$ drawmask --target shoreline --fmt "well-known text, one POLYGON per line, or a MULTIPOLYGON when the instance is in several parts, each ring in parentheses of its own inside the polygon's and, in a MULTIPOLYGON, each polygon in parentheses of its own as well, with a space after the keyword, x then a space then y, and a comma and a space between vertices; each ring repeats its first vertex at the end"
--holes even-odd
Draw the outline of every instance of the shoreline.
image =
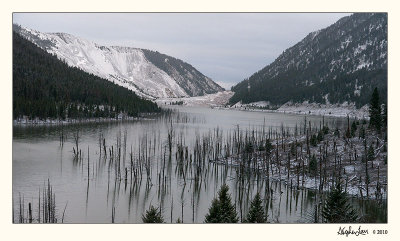
POLYGON ((159 114, 160 113, 147 113, 145 114, 141 114, 141 116, 137 117, 110 118, 101 117, 99 118, 93 118, 71 119, 62 120, 58 119, 49 119, 43 120, 37 119, 31 120, 24 118, 17 119, 13 119, 13 126, 47 126, 68 125, 81 124, 92 123, 96 123, 119 122, 129 121, 146 120, 153 120, 149 117, 159 114))
MULTIPOLYGON (((313 111, 291 110, 281 110, 277 109, 275 110, 267 109, 255 108, 243 107, 237 108, 233 107, 215 106, 213 106, 209 107, 213 109, 234 110, 248 112, 258 112, 273 113, 290 114, 297 115, 314 116, 325 117, 346 118, 347 114, 340 113, 337 114, 333 113, 329 114, 329 113, 325 113, 323 112, 327 110, 323 108, 322 108, 317 111, 313 111)), ((361 112, 362 113, 354 114, 349 114, 349 118, 353 118, 352 119, 356 118, 360 120, 365 119, 365 120, 369 120, 369 116, 361 112)))
POLYGON ((345 102, 341 104, 334 104, 326 103, 328 104, 310 103, 306 101, 302 103, 296 103, 288 102, 275 109, 270 109, 270 103, 265 101, 254 102, 247 104, 243 104, 240 102, 230 106, 228 104, 229 98, 233 95, 233 91, 224 91, 202 96, 179 98, 161 98, 154 101, 160 106, 171 106, 175 105, 191 107, 206 107, 216 109, 218 109, 248 111, 274 113, 292 114, 303 115, 320 116, 345 118, 346 117, 369 120, 369 114, 368 105, 364 105, 363 107, 357 109, 354 103, 345 102))
POLYGON ((364 105, 361 109, 357 109, 352 105, 326 105, 313 103, 311 104, 285 104, 277 109, 267 109, 263 106, 256 106, 249 104, 244 104, 239 106, 238 104, 232 105, 231 107, 219 106, 210 106, 210 108, 219 109, 246 111, 257 112, 277 113, 290 114, 302 115, 311 116, 319 116, 332 117, 345 118, 347 117, 362 120, 362 119, 369 120, 369 116, 368 107, 364 105))

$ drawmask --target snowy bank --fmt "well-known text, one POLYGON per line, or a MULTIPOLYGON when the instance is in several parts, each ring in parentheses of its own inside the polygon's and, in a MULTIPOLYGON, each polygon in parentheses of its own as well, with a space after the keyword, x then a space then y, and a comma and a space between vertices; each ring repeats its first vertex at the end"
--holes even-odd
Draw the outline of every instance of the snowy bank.
POLYGON ((346 117, 348 116, 352 118, 363 119, 368 119, 369 117, 368 106, 366 105, 359 109, 357 109, 354 103, 349 103, 345 102, 341 104, 321 104, 304 102, 302 103, 294 103, 288 102, 283 105, 277 109, 277 112, 289 113, 302 114, 319 115, 339 117, 346 117))
POLYGON ((275 112, 306 115, 330 116, 335 117, 347 117, 361 119, 369 119, 368 104, 359 109, 357 109, 354 103, 350 103, 345 102, 341 104, 323 104, 303 102, 304 103, 296 103, 288 102, 278 108, 279 109, 273 110, 269 109, 270 107, 270 103, 265 101, 259 101, 246 104, 239 102, 228 108, 233 109, 237 109, 245 111, 275 112))
POLYGON ((155 101, 157 104, 162 105, 172 105, 175 103, 179 103, 179 101, 181 105, 188 106, 198 106, 209 107, 222 106, 226 104, 233 95, 234 93, 231 91, 223 91, 212 94, 208 94, 203 96, 188 97, 176 98, 160 98, 155 101))
POLYGON ((44 119, 34 118, 36 119, 31 119, 24 117, 25 118, 20 118, 13 120, 13 125, 15 126, 20 125, 18 126, 23 126, 38 125, 36 126, 45 125, 67 125, 71 124, 94 123, 117 122, 126 121, 143 120, 150 119, 155 114, 153 113, 147 113, 145 114, 141 114, 140 117, 121 116, 121 115, 116 118, 107 118, 103 117, 95 118, 86 118, 76 119, 66 118, 65 120, 57 119, 49 119, 51 118, 44 119))
POLYGON ((160 105, 177 105, 192 106, 215 107, 225 109, 236 109, 246 111, 273 112, 296 114, 309 115, 329 116, 336 117, 347 117, 361 119, 369 119, 368 104, 359 109, 357 109, 355 104, 346 102, 339 104, 326 104, 310 103, 306 101, 302 103, 296 103, 288 102, 276 109, 276 106, 271 106, 270 101, 261 101, 244 104, 241 101, 229 107, 225 107, 231 97, 233 96, 234 92, 230 91, 222 91, 214 94, 210 94, 202 96, 175 98, 160 98, 154 101, 160 105))

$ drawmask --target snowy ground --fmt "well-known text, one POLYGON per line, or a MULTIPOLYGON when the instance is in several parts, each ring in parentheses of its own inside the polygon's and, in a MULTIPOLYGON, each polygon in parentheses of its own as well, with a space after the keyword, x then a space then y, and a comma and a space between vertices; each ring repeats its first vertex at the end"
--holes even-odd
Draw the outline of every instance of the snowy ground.
MULTIPOLYGON (((363 139, 356 137, 348 139, 336 138, 332 133, 325 136, 324 141, 315 146, 310 146, 310 151, 311 155, 315 155, 317 159, 317 170, 315 175, 309 175, 308 170, 308 157, 305 142, 307 137, 303 136, 289 138, 284 141, 287 149, 286 153, 282 151, 282 146, 279 154, 280 166, 275 159, 275 151, 272 152, 270 162, 269 174, 270 180, 277 181, 282 181, 289 185, 318 190, 320 187, 321 180, 324 180, 323 190, 328 192, 336 178, 339 174, 342 178, 343 189, 350 195, 360 197, 366 197, 367 193, 366 176, 369 175, 369 182, 368 187, 370 200, 382 196, 383 200, 387 198, 387 165, 385 161, 388 152, 384 150, 384 142, 372 134, 367 139, 367 143, 374 143, 374 161, 367 163, 368 174, 366 174, 366 163, 361 160, 364 153, 364 148, 363 139), (290 167, 288 176, 287 160, 288 160, 287 152, 294 141, 305 147, 301 148, 297 147, 298 155, 290 157, 290 167), (320 148, 326 149, 327 155, 325 160, 320 154, 320 148), (333 148, 333 142, 336 142, 337 152, 335 156, 333 148), (377 140, 379 141, 377 147, 376 144, 377 140), (327 142, 327 146, 323 145, 327 142), (378 182, 380 188, 378 189, 378 182)), ((254 152, 252 159, 257 161, 251 163, 249 168, 261 170, 266 173, 265 160, 262 152, 254 152)), ((239 166, 242 161, 242 155, 225 158, 221 158, 217 162, 234 166, 239 166)))
POLYGON ((341 117, 346 117, 348 116, 352 118, 363 119, 368 119, 369 115, 368 106, 366 105, 359 109, 356 108, 355 104, 350 104, 346 102, 342 104, 320 104, 304 102, 303 103, 297 104, 287 103, 283 105, 277 110, 278 112, 291 113, 305 114, 318 115, 330 116, 341 117))
POLYGON ((20 126, 27 125, 25 126, 34 125, 64 125, 80 123, 91 123, 108 122, 123 121, 136 120, 140 120, 149 119, 145 116, 150 116, 154 113, 143 113, 142 112, 141 117, 136 117, 120 116, 116 118, 102 118, 104 117, 96 118, 72 119, 66 118, 68 119, 63 120, 55 119, 51 119, 49 118, 45 120, 42 120, 38 118, 34 119, 31 120, 26 117, 24 118, 19 118, 15 120, 13 120, 13 125, 22 125, 20 126))
POLYGON ((233 95, 233 91, 221 91, 223 92, 218 92, 214 94, 210 94, 202 96, 189 97, 179 98, 161 98, 156 100, 156 103, 160 105, 169 105, 177 102, 181 102, 182 100, 183 104, 181 105, 190 106, 200 106, 209 107, 222 106, 226 104, 233 95))
POLYGON ((288 102, 283 105, 276 110, 268 110, 269 102, 261 101, 247 104, 243 104, 239 102, 231 106, 230 108, 243 110, 248 111, 274 112, 310 115, 319 115, 337 117, 347 117, 361 119, 369 119, 368 105, 366 105, 359 109, 356 108, 355 104, 351 103, 344 102, 343 104, 321 104, 304 102, 302 103, 294 103, 288 102))
POLYGON ((260 101, 247 104, 243 104, 239 102, 229 107, 225 107, 231 97, 233 96, 234 92, 230 91, 217 92, 218 93, 201 96, 177 98, 160 98, 154 101, 160 105, 170 105, 181 101, 183 106, 192 106, 215 107, 223 109, 237 109, 245 111, 273 112, 297 114, 312 115, 319 115, 337 117, 347 117, 361 119, 369 119, 368 105, 366 105, 359 109, 357 109, 354 103, 349 103, 345 102, 341 104, 323 104, 303 102, 304 103, 292 103, 290 102, 286 103, 275 110, 269 110, 270 103, 266 101, 260 101))

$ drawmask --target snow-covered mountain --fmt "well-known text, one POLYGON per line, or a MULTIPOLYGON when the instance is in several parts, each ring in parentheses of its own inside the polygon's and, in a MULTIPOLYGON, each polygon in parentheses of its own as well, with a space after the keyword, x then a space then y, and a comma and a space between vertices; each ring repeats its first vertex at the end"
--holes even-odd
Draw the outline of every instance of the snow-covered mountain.
POLYGON ((307 102, 324 104, 353 103, 359 108, 368 103, 373 90, 377 87, 381 96, 384 101, 387 95, 387 13, 357 13, 342 18, 327 28, 310 33, 302 40, 293 46, 287 49, 273 62, 232 88, 235 93, 230 100, 232 105, 238 102, 249 103, 260 101, 266 101, 276 108, 288 102, 299 103, 307 102))
POLYGON ((137 48, 113 46, 102 46, 90 41, 65 33, 43 33, 35 30, 24 28, 14 24, 13 29, 22 36, 48 52, 54 54, 60 59, 64 60, 68 65, 80 68, 84 71, 109 80, 117 84, 134 91, 140 95, 151 99, 160 98, 167 98, 196 96, 213 93, 224 90, 224 89, 190 65, 176 58, 152 51, 137 48))

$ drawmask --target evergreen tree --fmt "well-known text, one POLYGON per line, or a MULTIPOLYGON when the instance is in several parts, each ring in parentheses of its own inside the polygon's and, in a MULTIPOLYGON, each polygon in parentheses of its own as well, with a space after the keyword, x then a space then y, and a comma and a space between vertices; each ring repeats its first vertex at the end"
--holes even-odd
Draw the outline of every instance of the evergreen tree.
POLYGON ((265 146, 266 155, 269 157, 271 154, 273 147, 271 142, 269 138, 268 140, 267 138, 265 146))
POLYGON ((309 171, 311 174, 315 174, 317 170, 317 160, 315 155, 314 153, 310 160, 309 165, 309 171))
POLYGON ((340 132, 338 128, 336 128, 334 132, 334 134, 337 138, 338 137, 340 136, 340 132))
POLYGON ((373 161, 374 159, 374 154, 375 156, 374 151, 374 149, 372 145, 373 144, 371 144, 368 149, 367 156, 367 160, 369 161, 373 161))
POLYGON ((387 105, 385 104, 383 108, 382 119, 382 125, 385 129, 387 126, 387 105))
POLYGON ((351 127, 351 136, 354 137, 357 129, 357 126, 355 121, 353 121, 351 127))
POLYGON ((324 135, 327 135, 329 132, 329 127, 328 126, 324 126, 322 129, 324 135))
POLYGON ((296 150, 297 148, 295 143, 293 141, 290 146, 290 153, 293 157, 294 156, 296 155, 296 150))
POLYGON ((342 189, 339 183, 337 185, 329 194, 322 210, 322 215, 326 222, 331 223, 349 223, 356 222, 358 218, 356 212, 352 208, 347 199, 346 194, 342 189))
POLYGON ((251 141, 248 141, 245 145, 244 152, 247 153, 253 153, 254 151, 254 147, 251 141))
POLYGON ((365 138, 365 130, 363 126, 362 125, 359 131, 359 138, 365 139, 363 138, 365 138))
POLYGON ((229 188, 225 183, 221 188, 218 193, 218 200, 216 197, 212 202, 210 209, 209 207, 209 212, 206 216, 205 221, 207 223, 237 223, 238 219, 235 206, 232 203, 230 194, 228 193, 229 189, 229 188))
POLYGON ((375 88, 372 94, 372 96, 370 102, 369 110, 370 118, 370 127, 376 128, 375 129, 379 132, 380 132, 382 124, 381 108, 380 103, 379 95, 378 90, 379 89, 375 88))
POLYGON ((218 199, 216 198, 214 198, 212 202, 210 209, 209 207, 209 212, 206 216, 205 222, 208 223, 220 223, 221 218, 220 217, 220 204, 218 199))
POLYGON ((264 211, 264 209, 262 205, 262 201, 259 193, 257 193, 251 203, 249 212, 245 221, 245 222, 250 223, 265 223, 267 220, 267 216, 264 211))
POLYGON ((318 142, 318 140, 317 135, 313 134, 310 139, 310 144, 313 146, 317 146, 318 142))
POLYGON ((323 141, 324 135, 322 130, 321 129, 318 133, 317 137, 317 141, 319 142, 323 141))
POLYGON ((142 219, 143 223, 163 223, 164 221, 163 216, 162 218, 161 210, 159 210, 152 205, 151 205, 147 211, 146 209, 146 214, 142 215, 142 219))

